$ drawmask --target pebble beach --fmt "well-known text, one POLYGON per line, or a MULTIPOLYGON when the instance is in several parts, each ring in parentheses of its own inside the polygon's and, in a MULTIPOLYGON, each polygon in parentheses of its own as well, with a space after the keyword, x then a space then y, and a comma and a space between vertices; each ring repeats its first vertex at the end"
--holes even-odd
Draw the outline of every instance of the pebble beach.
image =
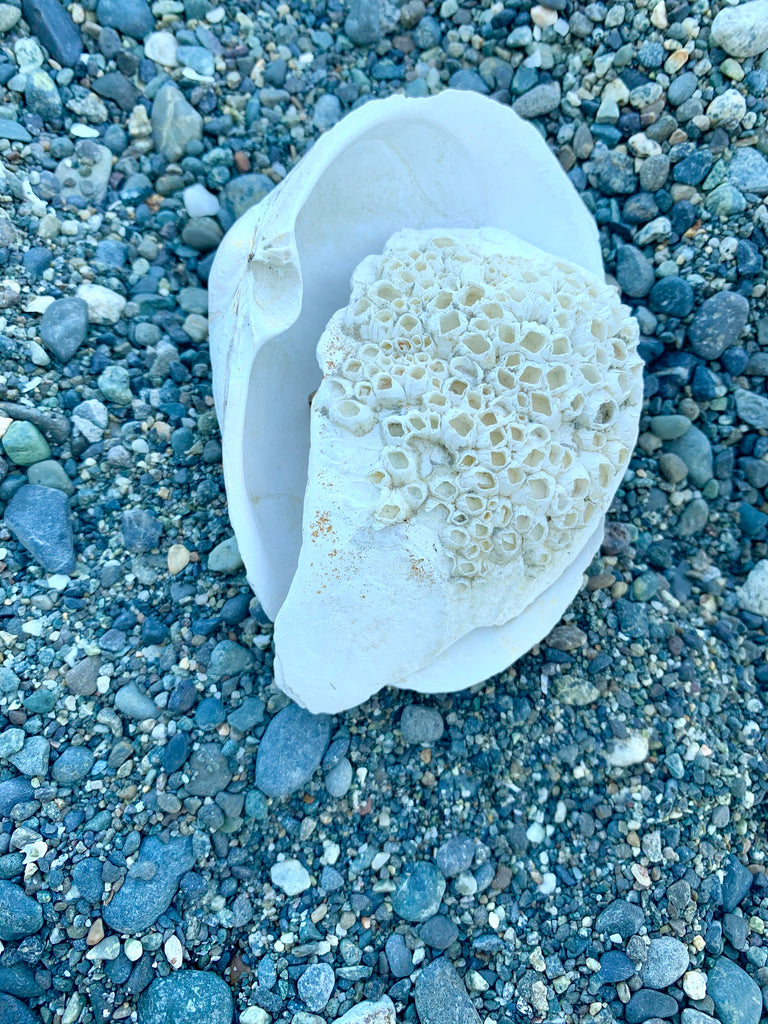
POLYGON ((638 0, 532 4, 527 0, 306 0, 294 4, 181 0, 0 0, 0 1024, 764 1024, 768 1000, 768 1, 638 0), (423 98, 448 88, 473 90, 511 107, 539 130, 598 224, 605 270, 640 323, 645 396, 638 444, 582 590, 550 635, 506 672, 468 690, 433 697, 391 689, 336 717, 307 714, 273 686, 272 624, 248 586, 228 516, 208 349, 208 272, 225 230, 280 182, 321 134, 362 103, 397 93, 423 98))

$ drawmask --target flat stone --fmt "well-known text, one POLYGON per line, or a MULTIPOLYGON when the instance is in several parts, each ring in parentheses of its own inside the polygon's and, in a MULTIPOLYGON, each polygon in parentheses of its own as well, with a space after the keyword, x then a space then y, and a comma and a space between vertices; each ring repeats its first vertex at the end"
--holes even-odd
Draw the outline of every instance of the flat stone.
POLYGON ((56 0, 22 0, 22 13, 29 26, 31 31, 59 64, 69 67, 74 67, 82 54, 83 48, 80 31, 65 8, 56 0))
POLYGON ((140 554, 146 553, 157 547, 163 532, 163 525, 153 514, 143 509, 137 508, 125 511, 122 516, 122 529, 125 547, 133 553, 140 554))
POLYGON ((169 907, 176 893, 182 876, 192 868, 195 860, 191 837, 172 837, 166 845, 153 835, 142 841, 137 859, 131 867, 121 888, 103 909, 102 916, 106 925, 118 933, 135 934, 149 928, 169 907))
POLYGON ((187 772, 190 777, 187 788, 190 793, 195 796, 214 796, 225 790, 232 778, 232 773, 227 758, 216 744, 211 743, 201 745, 192 755, 189 760, 187 772))
POLYGON ((239 571, 244 565, 237 546, 237 539, 233 537, 228 537, 215 546, 208 556, 208 567, 211 572, 231 573, 239 571))
POLYGON ((474 858, 475 850, 475 842, 467 836, 455 836, 442 843, 436 854, 436 865, 446 878, 452 878, 470 869, 474 858))
POLYGON ((697 310, 688 329, 688 338, 691 348, 696 355, 707 360, 718 359, 726 349, 736 344, 747 322, 749 314, 749 301, 740 293, 729 291, 721 291, 704 301, 697 310))
POLYGON ((308 871, 301 862, 294 858, 290 858, 274 864, 270 871, 270 876, 273 884, 284 892, 287 896, 292 897, 298 895, 311 887, 311 878, 308 871))
POLYGON ((279 712, 270 722, 261 740, 257 754, 255 773, 255 784, 265 795, 273 797, 286 797, 297 791, 310 780, 319 766, 329 742, 332 718, 327 715, 313 715, 294 704, 290 704, 279 712))
POLYGON ((25 741, 24 745, 20 751, 8 758, 9 762, 22 774, 30 778, 42 778, 47 774, 50 752, 50 743, 44 736, 31 736, 25 741))
POLYGON ((658 1019, 667 1019, 675 1015, 679 1009, 679 1004, 674 998, 664 993, 649 989, 641 989, 634 993, 625 1008, 625 1017, 628 1024, 640 1024, 658 1019))
POLYGON ((351 0, 349 7, 349 13, 344 24, 344 32, 355 45, 366 46, 379 40, 381 32, 381 19, 380 0, 351 0))
POLYGON ((40 1018, 35 1014, 22 1002, 10 994, 0 992, 0 1019, 5 1024, 40 1024, 40 1018))
POLYGON ((651 432, 657 437, 664 441, 674 440, 680 438, 686 434, 691 426, 691 422, 688 417, 678 414, 667 414, 652 417, 650 422, 651 432))
POLYGON ((232 1024, 234 1006, 231 990, 225 981, 210 970, 178 970, 164 978, 156 977, 140 998, 138 1005, 138 1024, 210 1024, 232 1024))
POLYGON ((454 923, 448 916, 438 914, 423 923, 417 932, 423 941, 433 949, 444 950, 453 944, 458 937, 458 929, 454 923))
POLYGON ((42 928, 43 922, 43 914, 42 907, 33 899, 27 895, 21 887, 6 880, 0 880, 0 939, 4 942, 15 942, 34 934, 42 928))
POLYGON ((737 387, 734 391, 735 406, 738 416, 744 422, 758 429, 768 428, 768 397, 737 387))
POLYGON ((89 322, 98 325, 115 325, 120 319, 126 304, 126 298, 112 289, 94 283, 86 282, 78 286, 77 296, 87 303, 89 322))
POLYGON ((223 640, 218 643, 212 652, 207 671, 209 678, 217 680, 243 674, 252 670, 255 664, 255 657, 252 651, 230 640, 223 640))
POLYGON ((540 117, 556 110, 559 106, 561 98, 561 88, 559 82, 551 82, 535 86, 512 103, 514 111, 521 117, 528 119, 540 117))
POLYGON ((717 1017, 722 1024, 760 1024, 763 1003, 760 989, 755 981, 738 965, 726 957, 720 957, 707 975, 707 994, 713 1001, 717 1017))
POLYGON ((148 3, 144 0, 98 0, 96 11, 98 23, 103 27, 110 27, 139 41, 154 30, 154 18, 148 3))
POLYGON ((323 1010, 331 996, 335 983, 335 976, 333 968, 328 963, 317 963, 309 966, 299 978, 297 986, 298 993, 310 1012, 319 1012, 323 1010))
POLYGON ((75 487, 61 464, 54 460, 48 459, 36 463, 28 468, 28 478, 30 483, 42 486, 50 487, 63 491, 68 497, 75 493, 75 487))
MULTIPOLYGON (((739 861, 737 857, 731 854, 726 857, 722 886, 722 897, 723 907, 726 913, 732 913, 739 905, 749 892, 753 884, 754 877, 747 867, 739 861)), ((751 576, 762 566, 761 574, 768 582, 768 560, 764 560, 756 565, 747 578, 746 588, 751 576)), ((763 593, 763 602, 768 608, 768 586, 763 593)), ((759 582, 760 576, 756 576, 755 583, 759 582)), ((754 614, 764 614, 759 611, 754 614)))
POLYGON ((104 884, 102 877, 102 866, 97 857, 91 856, 77 862, 73 868, 73 881, 83 898, 93 903, 99 902, 103 896, 104 884))
POLYGON ((768 195, 768 160, 753 147, 742 147, 737 149, 727 170, 727 178, 729 183, 734 186, 741 192, 754 193, 760 196, 768 195))
POLYGON ((49 572, 71 575, 75 569, 74 537, 70 520, 69 507, 66 495, 58 489, 33 485, 23 485, 14 495, 5 510, 5 524, 13 532, 20 543, 41 566, 49 572))
POLYGON ((679 456, 686 465, 691 483, 700 489, 704 487, 713 476, 713 455, 710 441, 698 427, 692 425, 682 438, 666 442, 667 450, 679 456))
POLYGON ((409 871, 392 896, 392 907, 396 914, 404 920, 414 923, 421 923, 426 921, 437 913, 446 887, 445 879, 439 869, 430 861, 423 861, 418 863, 409 871))
POLYGON ((69 746, 62 752, 52 766, 51 773, 53 779, 64 785, 69 785, 87 778, 93 765, 95 758, 93 754, 88 748, 81 746, 69 746))
POLYGON ((640 972, 641 980, 646 987, 653 989, 666 989, 681 977, 689 967, 690 959, 687 949, 680 940, 670 936, 665 936, 651 939, 647 957, 640 972))
POLYGON ((609 950, 600 958, 600 981, 604 984, 614 984, 618 982, 627 980, 636 973, 635 964, 626 954, 619 950, 609 950))
POLYGON ((650 292, 655 280, 655 274, 653 263, 638 249, 631 245, 624 245, 619 250, 617 256, 616 276, 619 284, 625 295, 634 298, 644 297, 650 292))
POLYGON ((336 1019, 332 1024, 396 1024, 395 1006, 388 996, 383 996, 381 1000, 375 1002, 369 1001, 362 1002, 353 1007, 341 1017, 336 1019))
POLYGON ((638 905, 620 899, 613 901, 600 912, 595 923, 595 930, 602 935, 609 935, 618 934, 625 940, 636 934, 645 923, 645 916, 642 908, 638 905))
POLYGON ((414 996, 420 1024, 480 1024, 480 1019, 455 968, 447 958, 441 957, 424 968, 416 980, 414 996))
POLYGON ((115 696, 115 705, 120 712, 128 718, 143 721, 155 719, 159 716, 160 710, 151 697, 140 691, 136 683, 132 681, 119 688, 115 696))
MULTIPOLYGON (((16 121, 3 116, 0 120, 0 138, 12 141, 28 142, 32 141, 32 137, 23 125, 20 124, 16 121)), ((15 10, 15 8, 10 9, 15 10)))
POLYGON ((2 447, 5 454, 16 466, 27 467, 49 458, 51 454, 50 446, 38 428, 32 422, 16 420, 9 425, 2 438, 2 447))
POLYGON ((662 278, 653 285, 649 297, 649 308, 656 313, 662 313, 668 316, 679 318, 685 317, 693 310, 694 302, 694 294, 692 286, 683 278, 671 276, 662 278))
POLYGON ((168 160, 175 161, 182 158, 190 142, 201 140, 202 134, 203 118, 188 102, 177 86, 169 82, 162 86, 158 91, 152 105, 151 117, 154 145, 168 160))

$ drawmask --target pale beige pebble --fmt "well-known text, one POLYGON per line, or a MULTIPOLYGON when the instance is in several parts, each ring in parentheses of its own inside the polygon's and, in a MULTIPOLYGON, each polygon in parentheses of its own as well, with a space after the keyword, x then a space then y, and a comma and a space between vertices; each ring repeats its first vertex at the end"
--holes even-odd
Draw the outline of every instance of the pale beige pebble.
POLYGON ((643 763, 649 755, 649 737, 643 733, 630 733, 626 738, 616 741, 610 751, 606 751, 603 755, 608 764, 614 767, 626 767, 643 763))
POLYGON ((61 225, 55 213, 47 213, 38 221, 37 233, 38 237, 47 240, 53 240, 59 236, 61 225))
POLYGON ((557 12, 543 5, 538 4, 531 8, 530 14, 532 22, 537 26, 544 28, 553 26, 556 22, 558 18, 557 12))
POLYGON ((720 70, 723 75, 732 81, 739 82, 743 80, 745 76, 743 69, 738 61, 728 56, 720 65, 720 70))
POLYGON ((182 966, 183 960, 183 948, 180 941, 176 935, 172 934, 164 944, 164 953, 169 963, 174 970, 178 969, 182 966))
POLYGON ((165 67, 174 67, 178 64, 177 55, 178 44, 174 34, 168 31, 161 30, 148 35, 144 42, 144 53, 147 58, 165 67))
POLYGON ((685 973, 682 980, 683 990, 692 1000, 702 1000, 706 997, 707 981, 706 976, 703 972, 696 970, 692 970, 685 973))
POLYGON ((182 326, 183 329, 193 341, 199 342, 203 342, 207 340, 209 327, 207 318, 201 314, 189 313, 182 326))
POLYGON ((173 544, 168 551, 168 570, 171 575, 175 575, 182 571, 190 563, 190 551, 182 544, 173 544))
POLYGON ((660 155, 662 151, 661 147, 659 143, 651 139, 643 132, 639 132, 630 136, 627 143, 630 151, 633 155, 644 158, 660 155))
POLYGON ((100 325, 114 325, 120 320, 126 303, 126 298, 108 287, 88 282, 78 285, 77 296, 85 301, 88 307, 88 317, 90 323, 100 325))
POLYGON ((105 933, 102 918, 98 918, 94 921, 93 921, 86 936, 86 944, 90 947, 96 946, 104 937, 105 933))
POLYGON ((0 438, 2 438, 5 433, 10 426, 13 421, 11 418, 0 415, 0 438))
POLYGON ((616 78, 606 84, 602 91, 601 96, 602 101, 613 100, 619 105, 625 105, 629 99, 629 90, 625 83, 619 78, 616 78))
POLYGON ((689 59, 688 51, 684 49, 676 49, 667 59, 664 65, 664 69, 667 74, 675 74, 683 68, 689 59))
POLYGON ((240 1015, 239 1020, 239 1024, 269 1024, 271 1019, 269 1014, 261 1008, 256 1006, 248 1006, 240 1015))
POLYGON ((35 296, 26 302, 23 308, 24 313, 43 314, 46 310, 55 300, 53 296, 35 296))
POLYGON ((642 864, 634 863, 631 868, 632 875, 639 886, 643 888, 649 888, 651 885, 651 879, 648 871, 642 864))
POLYGON ((76 121, 70 128, 70 134, 77 138, 98 138, 100 133, 96 128, 76 121))
POLYGON ((144 106, 140 104, 133 108, 127 122, 127 128, 129 135, 133 138, 144 138, 152 135, 152 128, 148 113, 144 106))
POLYGON ((651 22, 656 28, 665 29, 668 27, 668 20, 665 0, 661 0, 653 8, 650 18, 651 22))

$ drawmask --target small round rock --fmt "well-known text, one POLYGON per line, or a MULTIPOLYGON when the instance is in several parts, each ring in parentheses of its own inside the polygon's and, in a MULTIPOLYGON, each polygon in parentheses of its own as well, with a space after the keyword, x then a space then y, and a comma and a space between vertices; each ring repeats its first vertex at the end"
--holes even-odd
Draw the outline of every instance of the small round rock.
POLYGON ((228 985, 219 977, 210 971, 180 970, 164 978, 156 978, 140 998, 138 1008, 138 1024, 201 1024, 231 1024, 233 1015, 233 999, 228 985))
POLYGON ((442 716, 438 710, 424 705, 413 704, 406 706, 403 710, 400 721, 400 729, 404 740, 408 743, 427 745, 437 742, 442 736, 444 731, 444 724, 442 716))

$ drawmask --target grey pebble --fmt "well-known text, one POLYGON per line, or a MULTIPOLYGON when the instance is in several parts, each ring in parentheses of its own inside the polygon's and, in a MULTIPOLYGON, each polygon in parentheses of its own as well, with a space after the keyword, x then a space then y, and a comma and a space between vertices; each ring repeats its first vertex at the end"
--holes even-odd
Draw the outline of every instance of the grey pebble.
POLYGON ((623 939, 627 939, 636 934, 645 922, 645 916, 641 906, 619 899, 613 901, 599 913, 595 925, 595 930, 600 934, 606 935, 619 934, 623 939))
POLYGON ((88 307, 84 301, 73 295, 62 299, 55 299, 46 310, 40 323, 40 335, 46 348, 64 363, 69 361, 88 336, 88 307))
POLYGON ((406 743, 429 745, 436 742, 442 737, 444 730, 444 725, 442 716, 436 708, 418 704, 410 704, 403 709, 400 721, 400 730, 406 743))
POLYGON ((75 492, 75 486, 60 463, 47 459, 36 463, 29 467, 27 474, 30 484, 54 488, 60 490, 70 498, 75 492))
POLYGON ((48 768, 50 753, 50 742, 44 736, 31 736, 25 742, 21 750, 8 758, 9 762, 22 774, 30 778, 37 777, 41 778, 45 776, 48 768))
POLYGON ((652 417, 650 423, 651 432, 657 437, 665 441, 675 440, 682 437, 687 433, 691 426, 691 422, 689 418, 680 414, 666 414, 652 417))
POLYGON ((42 907, 33 899, 27 895, 21 887, 5 880, 0 880, 0 939, 4 942, 14 942, 36 933, 43 927, 43 914, 42 907))
POLYGON ((406 944, 404 937, 399 933, 393 933, 388 938, 385 944, 385 953, 390 970, 394 977, 400 978, 409 977, 414 968, 413 957, 406 944))
MULTIPOLYGON (((169 160, 178 160, 183 157, 189 144, 202 138, 203 119, 199 113, 191 106, 177 86, 169 82, 159 89, 152 104, 151 117, 153 136, 155 148, 169 160)), ((99 9, 103 3, 112 2, 119 5, 122 0, 99 0, 99 9)))
POLYGON ((351 763, 347 757, 342 757, 336 765, 327 772, 324 779, 326 788, 331 796, 337 799, 343 798, 349 790, 353 779, 353 768, 351 763))
POLYGON ((731 960, 725 957, 720 957, 709 971, 707 977, 707 994, 713 1001, 718 1020, 723 1024, 760 1024, 763 1002, 760 989, 756 983, 744 970, 731 960))
POLYGON ((75 570, 74 536, 71 524, 67 497, 61 490, 37 485, 23 485, 16 492, 5 510, 5 523, 32 557, 48 572, 70 574, 75 570))
POLYGON ((694 303, 694 294, 692 286, 684 279, 672 276, 663 278, 656 282, 650 292, 648 304, 650 309, 655 313, 659 313, 678 318, 686 317, 693 309, 694 303))
POLYGON ((217 680, 239 675, 250 671, 254 667, 255 657, 253 653, 235 642, 230 640, 223 640, 218 643, 212 652, 207 673, 212 680, 217 680))
POLYGON ((709 506, 703 498, 695 497, 684 508, 678 520, 677 532, 680 537, 691 537, 699 535, 704 530, 709 518, 709 506))
POLYGON ((768 160, 754 147, 740 147, 736 151, 727 170, 728 182, 742 192, 754 193, 760 196, 768 195, 768 160))
POLYGON ((81 746, 71 746, 64 750, 53 764, 51 771, 52 778, 56 781, 65 785, 77 782, 87 777, 93 765, 95 759, 93 754, 88 748, 81 746))
POLYGON ((666 442, 667 449, 680 457, 687 467, 689 477, 693 485, 701 489, 713 478, 713 455, 710 441, 698 427, 692 425, 682 438, 666 442))
POLYGON ((636 973, 635 963, 621 950, 609 950, 600 959, 600 981, 605 984, 615 984, 621 981, 627 980, 636 973))
POLYGON ((349 13, 344 24, 344 31, 353 43, 363 46, 378 42, 381 32, 381 23, 380 0, 351 0, 349 7, 349 13))
POLYGON ((618 251, 617 258, 616 277, 623 292, 628 296, 634 298, 645 297, 650 291, 655 281, 655 272, 652 262, 638 249, 631 245, 624 245, 618 251))
POLYGON ((421 1024, 480 1024, 480 1019, 455 968, 447 958, 441 957, 429 964, 421 973, 416 981, 414 995, 417 1010, 421 1024))
POLYGON ((321 131, 327 131, 340 120, 342 112, 341 103, 337 96, 327 93, 320 96, 316 102, 312 116, 312 122, 317 129, 321 131))
POLYGON ((466 836, 456 836, 447 840, 438 848, 435 859, 438 867, 445 877, 452 878, 470 869, 475 853, 475 842, 466 836))
POLYGON ((664 1020, 673 1016, 679 1011, 679 1005, 676 999, 665 993, 649 989, 641 989, 632 995, 625 1008, 625 1017, 628 1024, 642 1024, 642 1022, 650 1022, 656 1018, 664 1020))
POLYGON ((734 392, 736 411, 740 419, 749 425, 758 429, 768 428, 768 397, 740 388, 736 388, 734 392))
POLYGON ((690 959, 687 949, 681 941, 671 936, 664 936, 651 939, 647 957, 640 973, 641 979, 644 985, 652 989, 665 989, 669 987, 682 976, 689 967, 690 959))
POLYGON ((84 898, 92 903, 98 903, 102 897, 104 886, 102 878, 102 864, 96 857, 86 857, 73 866, 73 881, 79 891, 84 898))
POLYGON ((5 1024, 40 1024, 40 1018, 29 1009, 23 1002, 11 995, 6 993, 0 992, 0 1020, 5 1024))
POLYGON ((551 82, 535 86, 516 100, 513 105, 514 111, 520 116, 527 119, 539 117, 552 112, 559 107, 561 96, 560 82, 551 82))
POLYGON ((718 359, 725 350, 737 342, 747 322, 749 311, 749 302, 742 294, 730 291, 721 291, 704 301, 697 310, 688 329, 688 337, 693 353, 706 360, 718 359))
POLYGON ((413 923, 421 923, 434 916, 438 911, 446 886, 444 877, 435 865, 427 861, 423 861, 416 864, 403 879, 392 896, 392 907, 396 914, 404 920, 413 923))
POLYGON ((179 970, 164 978, 156 977, 140 998, 138 1005, 138 1024, 170 1024, 176 1022, 187 1024, 232 1024, 233 1010, 233 998, 229 987, 224 980, 210 970, 179 970))
POLYGON ((323 1010, 331 996, 335 983, 335 976, 333 968, 328 963, 318 963, 309 966, 299 978, 297 987, 299 996, 311 1012, 318 1012, 323 1010))
POLYGON ((154 29, 154 18, 146 0, 98 0, 96 11, 98 23, 102 26, 111 27, 140 41, 154 29))
POLYGON ((261 740, 257 754, 255 774, 255 784, 265 795, 273 797, 287 797, 305 785, 312 777, 319 766, 329 742, 332 718, 327 715, 314 715, 292 703, 281 710, 270 722, 261 740))
POLYGON ((726 856, 722 885, 722 900, 724 910, 728 913, 733 912, 739 905, 749 892, 753 884, 754 877, 747 867, 740 862, 733 854, 726 856))
POLYGON ((121 525, 126 549, 136 554, 146 553, 157 547, 163 532, 163 523, 152 513, 142 508, 135 508, 123 512, 121 525))
POLYGON ((129 718, 141 721, 158 718, 159 712, 154 700, 146 694, 141 692, 135 682, 131 681, 120 688, 115 695, 115 705, 122 714, 129 718))
POLYGON ((149 836, 141 844, 138 858, 131 868, 122 886, 111 901, 103 909, 102 915, 105 923, 117 933, 135 934, 149 928, 170 906, 183 875, 192 868, 195 859, 192 850, 192 840, 188 837, 173 837, 166 844, 154 836, 149 836))
POLYGON ((430 918, 422 924, 418 931, 420 938, 433 949, 444 950, 454 943, 458 937, 458 929, 454 922, 446 915, 439 914, 430 918))
POLYGON ((187 770, 190 777, 186 787, 193 796, 214 796, 226 789, 233 775, 226 757, 217 744, 203 744, 195 750, 189 760, 187 770))

